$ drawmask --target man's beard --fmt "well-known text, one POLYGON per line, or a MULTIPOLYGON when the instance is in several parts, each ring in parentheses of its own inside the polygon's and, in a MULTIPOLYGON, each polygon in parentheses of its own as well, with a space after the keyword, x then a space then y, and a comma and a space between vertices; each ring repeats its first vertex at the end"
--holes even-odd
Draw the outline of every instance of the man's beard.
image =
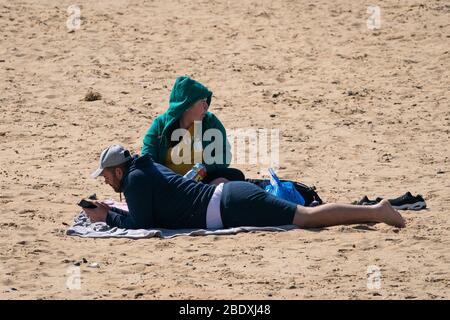
POLYGON ((120 193, 121 191, 121 182, 118 178, 114 176, 111 186, 115 192, 120 193))

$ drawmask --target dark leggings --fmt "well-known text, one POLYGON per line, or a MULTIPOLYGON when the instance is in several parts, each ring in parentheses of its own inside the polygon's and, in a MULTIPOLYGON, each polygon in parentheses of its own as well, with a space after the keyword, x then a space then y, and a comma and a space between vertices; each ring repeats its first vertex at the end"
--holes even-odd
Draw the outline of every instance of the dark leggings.
POLYGON ((222 177, 230 181, 244 181, 245 177, 243 173, 239 170, 234 168, 222 168, 212 171, 214 172, 208 173, 207 172, 207 176, 201 181, 206 184, 207 184, 214 180, 214 179, 222 177))
POLYGON ((230 182, 225 184, 224 183, 220 204, 221 215, 223 224, 225 228, 241 226, 274 226, 289 225, 293 223, 294 216, 297 208, 296 204, 276 197, 268 193, 259 187, 249 182, 230 182))

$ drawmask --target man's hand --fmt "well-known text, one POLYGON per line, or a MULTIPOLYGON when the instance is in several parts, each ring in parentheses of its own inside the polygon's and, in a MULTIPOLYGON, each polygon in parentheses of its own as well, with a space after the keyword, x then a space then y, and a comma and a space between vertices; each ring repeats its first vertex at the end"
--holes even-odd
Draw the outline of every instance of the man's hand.
POLYGON ((94 201, 90 201, 93 203, 98 207, 94 209, 84 208, 84 210, 87 215, 92 223, 97 222, 106 222, 106 218, 109 210, 110 210, 110 207, 106 204, 102 202, 93 200, 94 201))

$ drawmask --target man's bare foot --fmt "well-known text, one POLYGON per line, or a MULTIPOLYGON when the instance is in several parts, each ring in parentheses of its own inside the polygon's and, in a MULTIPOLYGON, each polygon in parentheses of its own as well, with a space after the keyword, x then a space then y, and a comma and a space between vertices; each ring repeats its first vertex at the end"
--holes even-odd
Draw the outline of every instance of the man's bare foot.
POLYGON ((375 206, 377 206, 382 209, 382 222, 383 222, 389 225, 401 228, 405 227, 405 221, 399 212, 394 209, 391 205, 388 200, 384 199, 380 203, 375 206))

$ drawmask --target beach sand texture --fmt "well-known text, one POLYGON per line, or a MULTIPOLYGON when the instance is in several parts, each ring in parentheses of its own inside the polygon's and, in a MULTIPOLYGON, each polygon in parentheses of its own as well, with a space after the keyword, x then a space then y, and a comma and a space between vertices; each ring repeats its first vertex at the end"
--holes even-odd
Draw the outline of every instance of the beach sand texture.
MULTIPOLYGON (((410 299, 450 299, 450 211, 450 6, 448 1, 377 1, 381 14, 380 29, 369 30, 367 23, 370 15, 367 1, 281 1, 156 0, 76 1, 81 13, 80 28, 70 33, 66 22, 77 12, 69 9, 73 1, 0 1, 0 205, 0 299, 410 299), (229 130, 241 128, 280 129, 280 177, 314 185, 324 201, 350 203, 364 196, 394 198, 408 191, 425 196, 429 209, 416 212, 402 211, 408 226, 401 230, 381 224, 344 226, 277 233, 257 233, 229 236, 181 237, 168 240, 83 239, 64 235, 78 210, 75 202, 95 191, 101 198, 119 198, 102 180, 88 177, 97 166, 100 151, 111 143, 120 143, 139 153, 144 134, 154 118, 167 108, 170 90, 177 76, 188 75, 208 86, 214 93, 211 109, 229 130), (80 267, 81 288, 69 289, 66 284, 75 264, 80 267), (381 278, 379 289, 368 286, 368 270, 379 267, 381 278), (88 90, 101 93, 101 100, 83 101, 88 90)), ((235 164, 250 178, 260 178, 266 172, 254 164, 235 164)))

